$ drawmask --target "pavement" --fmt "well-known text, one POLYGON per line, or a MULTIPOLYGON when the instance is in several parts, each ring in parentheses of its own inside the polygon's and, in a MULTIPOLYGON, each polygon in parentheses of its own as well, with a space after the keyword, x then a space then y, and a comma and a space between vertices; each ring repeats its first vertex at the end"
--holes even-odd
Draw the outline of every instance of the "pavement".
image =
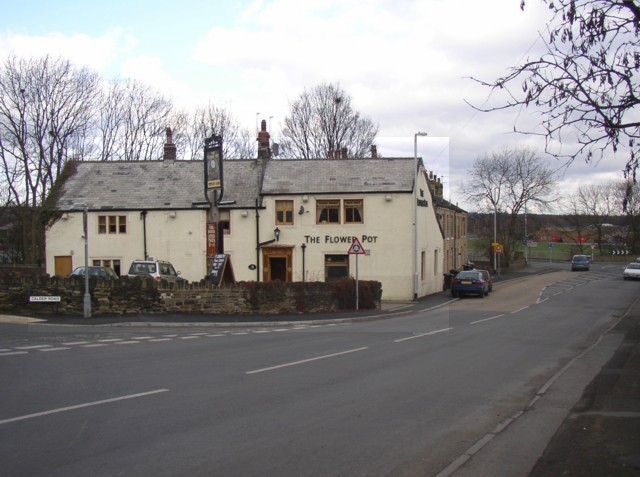
MULTIPOLYGON (((593 476, 640 477, 640 295, 632 307, 607 334, 618 334, 623 336, 615 354, 600 370, 565 417, 531 471, 528 477, 588 477, 593 476)), ((453 300, 447 291, 426 297, 416 302, 383 302, 381 310, 365 310, 357 312, 250 316, 222 315, 146 315, 94 317, 90 318, 57 316, 18 316, 0 315, 0 323, 13 323, 109 326, 155 326, 164 327, 207 326, 214 327, 279 326, 303 322, 308 323, 371 321, 441 307, 453 300)), ((498 286, 504 281, 522 279, 534 273, 544 273, 552 270, 543 268, 527 269, 521 271, 502 273, 493 283, 498 286)))

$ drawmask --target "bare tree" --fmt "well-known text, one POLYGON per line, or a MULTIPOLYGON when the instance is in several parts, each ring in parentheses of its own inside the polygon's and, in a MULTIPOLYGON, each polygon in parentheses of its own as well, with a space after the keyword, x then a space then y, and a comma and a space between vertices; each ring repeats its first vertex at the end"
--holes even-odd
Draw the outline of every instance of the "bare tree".
POLYGON ((627 237, 627 241, 631 246, 632 251, 637 253, 640 252, 640 186, 629 178, 619 183, 615 190, 618 201, 626 216, 629 229, 627 237))
POLYGON ((348 157, 361 158, 366 157, 378 131, 378 126, 352 109, 351 98, 338 84, 322 84, 312 89, 303 91, 299 98, 290 104, 290 114, 285 118, 281 136, 282 155, 307 159, 329 157, 333 154, 343 155, 343 151, 347 152, 348 157))
POLYGON ((183 127, 176 127, 176 144, 179 150, 184 151, 182 156, 186 159, 201 160, 203 156, 204 139, 216 135, 223 137, 223 157, 230 159, 252 158, 256 156, 255 137, 251 137, 251 133, 247 130, 240 127, 237 121, 228 110, 209 103, 206 107, 197 108, 191 115, 185 113, 183 127))
POLYGON ((512 68, 509 74, 492 82, 476 81, 491 88, 492 92, 504 92, 506 96, 499 106, 479 109, 489 111, 510 108, 528 107, 540 114, 548 152, 570 161, 582 156, 587 162, 599 162, 607 149, 616 152, 622 147, 629 152, 625 173, 635 180, 640 158, 637 148, 640 135, 640 122, 638 118, 638 107, 640 103, 639 76, 640 60, 638 56, 640 24, 640 2, 633 0, 542 0, 549 7, 552 16, 547 25, 548 37, 544 39, 547 51, 538 58, 527 58, 523 63, 512 68), (565 151, 557 151, 554 144, 561 144, 565 151))
POLYGON ((612 216, 620 212, 620 203, 617 199, 615 194, 616 190, 616 184, 612 183, 603 183, 605 184, 588 185, 579 187, 577 195, 578 208, 585 217, 588 225, 596 232, 596 242, 602 255, 602 249, 604 233, 606 225, 610 221, 612 216))
POLYGON ((3 186, 7 194, 4 200, 21 210, 19 227, 23 230, 23 240, 19 247, 22 258, 29 263, 34 263, 42 257, 43 243, 37 208, 42 205, 67 160, 77 157, 79 148, 92 128, 96 103, 99 93, 99 76, 85 68, 76 68, 67 61, 48 57, 28 60, 10 56, 0 68, 0 151, 3 186))
POLYGON ((509 265, 517 241, 524 236, 524 224, 519 215, 529 207, 543 209, 556 199, 552 195, 556 172, 532 149, 523 147, 516 149, 505 148, 496 153, 477 158, 468 172, 468 179, 462 188, 462 192, 470 203, 477 203, 480 211, 495 214, 497 233, 498 242, 504 245, 505 266, 509 265))

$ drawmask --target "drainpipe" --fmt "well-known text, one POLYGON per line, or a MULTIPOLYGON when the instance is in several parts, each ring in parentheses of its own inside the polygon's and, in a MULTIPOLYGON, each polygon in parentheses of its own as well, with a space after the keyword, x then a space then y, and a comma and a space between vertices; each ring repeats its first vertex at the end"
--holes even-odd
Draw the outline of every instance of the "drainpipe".
POLYGON ((144 256, 144 260, 148 260, 147 245, 146 223, 147 210, 142 210, 140 214, 140 216, 143 221, 143 240, 144 256))
POLYGON ((255 202, 255 206, 256 228, 256 282, 260 282, 260 242, 259 223, 258 200, 256 197, 255 202))

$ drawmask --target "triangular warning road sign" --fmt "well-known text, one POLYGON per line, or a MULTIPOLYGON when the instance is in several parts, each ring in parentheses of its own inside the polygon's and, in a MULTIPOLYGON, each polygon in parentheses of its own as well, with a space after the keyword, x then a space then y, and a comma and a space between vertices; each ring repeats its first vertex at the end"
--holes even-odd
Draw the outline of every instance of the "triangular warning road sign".
POLYGON ((357 237, 353 237, 353 240, 350 248, 349 249, 348 254, 365 255, 366 253, 362 245, 357 237))

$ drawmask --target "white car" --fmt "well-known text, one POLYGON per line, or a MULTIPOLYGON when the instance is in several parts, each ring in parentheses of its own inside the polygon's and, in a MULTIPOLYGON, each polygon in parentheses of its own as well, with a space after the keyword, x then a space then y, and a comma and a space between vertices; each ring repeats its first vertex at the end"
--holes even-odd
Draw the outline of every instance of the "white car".
POLYGON ((631 263, 626 266, 623 272, 623 278, 624 280, 631 279, 640 279, 640 263, 636 262, 635 263, 631 263))
POLYGON ((146 260, 134 260, 131 265, 128 274, 129 277, 138 276, 150 276, 158 280, 165 280, 169 282, 174 282, 187 281, 179 276, 180 272, 175 270, 173 266, 170 262, 156 259, 150 257, 146 260))

